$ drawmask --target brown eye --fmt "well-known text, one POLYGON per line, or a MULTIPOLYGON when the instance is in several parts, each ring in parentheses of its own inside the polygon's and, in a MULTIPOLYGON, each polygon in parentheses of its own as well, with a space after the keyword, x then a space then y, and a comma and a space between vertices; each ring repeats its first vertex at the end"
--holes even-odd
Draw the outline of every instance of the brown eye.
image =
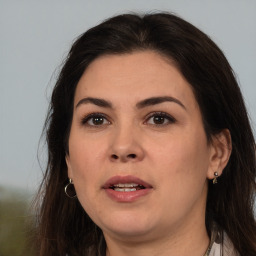
POLYGON ((166 120, 166 118, 162 116, 154 116, 153 118, 153 122, 156 124, 164 124, 166 120))
POLYGON ((93 117, 93 119, 92 117, 90 121, 87 122, 94 125, 100 125, 104 124, 104 120, 105 121, 103 117, 93 117))
POLYGON ((159 112, 161 113, 154 113, 147 119, 146 123, 152 125, 158 125, 156 126, 167 125, 173 123, 176 121, 173 117, 165 113, 159 112))
POLYGON ((93 126, 100 126, 108 124, 110 124, 110 123, 104 115, 96 114, 90 114, 89 116, 85 117, 82 121, 82 122, 84 125, 93 126))

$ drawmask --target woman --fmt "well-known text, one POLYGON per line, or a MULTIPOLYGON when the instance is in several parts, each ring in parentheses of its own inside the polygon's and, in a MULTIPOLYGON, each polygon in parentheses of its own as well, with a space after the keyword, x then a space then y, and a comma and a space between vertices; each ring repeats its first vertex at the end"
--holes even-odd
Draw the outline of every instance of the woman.
POLYGON ((256 166, 255 161, 255 143, 248 119, 242 96, 229 64, 221 51, 206 35, 190 24, 173 14, 160 13, 142 16, 132 15, 116 16, 89 30, 77 39, 72 47, 54 88, 49 112, 45 127, 49 152, 47 168, 40 192, 43 197, 38 214, 40 256, 59 255, 180 255, 242 255, 251 256, 256 255, 256 227, 253 211, 256 166))

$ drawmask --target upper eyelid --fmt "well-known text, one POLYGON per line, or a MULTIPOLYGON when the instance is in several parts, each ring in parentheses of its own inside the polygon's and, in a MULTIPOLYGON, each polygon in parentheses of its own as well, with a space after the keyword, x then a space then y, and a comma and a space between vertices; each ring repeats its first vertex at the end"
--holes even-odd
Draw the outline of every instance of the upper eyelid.
POLYGON ((110 119, 106 114, 98 112, 94 112, 96 113, 92 113, 84 115, 81 119, 82 124, 83 123, 86 122, 91 118, 99 116, 105 118, 107 120, 109 121, 107 122, 111 122, 110 119))
POLYGON ((171 115, 167 113, 163 112, 154 112, 150 114, 149 114, 145 121, 144 122, 145 125, 155 126, 162 127, 167 126, 171 124, 173 124, 177 122, 177 119, 175 118, 171 115), (149 123, 150 119, 156 116, 161 116, 166 119, 167 122, 165 123, 159 124, 149 123))
POLYGON ((154 116, 155 115, 159 115, 169 117, 172 119, 176 120, 176 118, 175 118, 171 115, 165 112, 159 111, 155 111, 153 112, 152 112, 148 114, 147 113, 146 119, 148 119, 154 116))

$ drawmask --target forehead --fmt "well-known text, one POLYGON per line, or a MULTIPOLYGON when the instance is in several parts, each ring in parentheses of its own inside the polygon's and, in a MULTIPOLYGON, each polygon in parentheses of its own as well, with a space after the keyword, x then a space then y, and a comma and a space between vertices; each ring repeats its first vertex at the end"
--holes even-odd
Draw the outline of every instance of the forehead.
POLYGON ((127 54, 117 55, 108 55, 102 56, 93 61, 87 68, 81 78, 77 86, 75 97, 75 103, 84 97, 88 97, 108 98, 109 100, 122 99, 126 101, 134 100, 138 101, 144 98, 155 96, 161 96, 166 95, 185 100, 190 104, 196 105, 194 94, 190 85, 173 63, 154 51, 142 51, 127 54))

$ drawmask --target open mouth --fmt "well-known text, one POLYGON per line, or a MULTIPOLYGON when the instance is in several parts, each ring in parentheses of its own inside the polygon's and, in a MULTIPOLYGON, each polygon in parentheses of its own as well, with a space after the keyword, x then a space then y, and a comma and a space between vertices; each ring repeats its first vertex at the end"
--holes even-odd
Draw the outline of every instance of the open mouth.
POLYGON ((151 189, 152 187, 151 185, 144 181, 134 176, 127 175, 129 176, 115 176, 109 179, 103 186, 104 189, 117 191, 118 192, 131 192, 141 190, 151 189))
POLYGON ((124 176, 118 175, 116 175, 107 180, 103 186, 102 187, 108 196, 116 202, 129 203, 133 202, 142 198, 149 194, 153 191, 153 186, 150 184, 139 178, 135 176, 129 175, 124 176))
POLYGON ((144 189, 146 188, 142 185, 134 183, 119 183, 117 184, 111 185, 109 188, 116 191, 121 192, 130 192, 139 190, 144 189))

